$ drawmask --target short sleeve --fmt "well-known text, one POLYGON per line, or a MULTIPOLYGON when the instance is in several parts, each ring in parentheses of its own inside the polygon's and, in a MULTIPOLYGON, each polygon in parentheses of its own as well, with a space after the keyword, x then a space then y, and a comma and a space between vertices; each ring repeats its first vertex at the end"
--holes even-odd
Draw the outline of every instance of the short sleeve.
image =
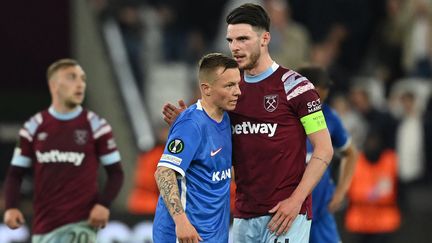
POLYGON ((200 144, 201 138, 201 133, 197 124, 191 119, 177 121, 173 126, 170 131, 164 151, 158 164, 158 166, 162 166, 170 168, 178 172, 183 176, 185 175, 185 172, 189 167, 194 158, 200 144))

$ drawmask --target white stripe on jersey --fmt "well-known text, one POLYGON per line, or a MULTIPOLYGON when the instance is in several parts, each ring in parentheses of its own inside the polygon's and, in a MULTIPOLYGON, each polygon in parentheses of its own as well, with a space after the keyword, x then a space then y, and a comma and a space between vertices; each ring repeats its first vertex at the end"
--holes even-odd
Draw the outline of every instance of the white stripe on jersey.
POLYGON ((38 128, 42 121, 42 117, 40 113, 37 113, 35 116, 31 117, 28 121, 24 123, 24 127, 27 132, 28 132, 30 136, 33 136, 38 128))
POLYGON ((296 97, 301 94, 307 92, 305 91, 313 90, 314 88, 313 84, 309 82, 309 83, 305 84, 307 85, 300 86, 296 88, 288 95, 287 96, 287 100, 289 100, 296 97))
POLYGON ((299 75, 299 74, 291 70, 289 71, 283 75, 282 80, 284 83, 284 87, 286 95, 287 94, 296 86, 302 82, 307 80, 307 78, 300 76, 299 75), (296 75, 293 75, 294 74, 296 75), (288 77, 285 77, 286 76, 288 77))
POLYGON ((184 211, 186 211, 186 197, 187 193, 186 178, 184 175, 181 179, 181 201, 184 211))
POLYGON ((39 125, 42 124, 43 120, 42 115, 40 112, 38 113, 34 116, 34 118, 39 125))
POLYGON ((33 140, 32 136, 27 130, 22 128, 21 130, 20 128, 19 135, 25 138, 30 142, 34 141, 33 140))
POLYGON ((108 125, 110 124, 106 125, 100 128, 95 132, 94 131, 93 138, 96 139, 97 139, 102 136, 112 131, 112 129, 110 125, 108 125))
MULTIPOLYGON (((97 130, 102 129, 103 126, 107 124, 107 123, 105 119, 99 117, 98 115, 91 111, 88 111, 87 118, 90 123, 91 128, 93 133, 94 133, 93 137, 96 138, 96 133, 97 133, 101 132, 97 130)), ((101 134, 97 137, 99 137, 104 134, 101 134)))

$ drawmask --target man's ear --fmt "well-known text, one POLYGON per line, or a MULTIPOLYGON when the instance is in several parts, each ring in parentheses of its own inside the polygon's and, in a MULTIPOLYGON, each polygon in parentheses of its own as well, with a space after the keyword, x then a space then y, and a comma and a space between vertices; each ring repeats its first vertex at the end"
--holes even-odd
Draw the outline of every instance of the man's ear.
POLYGON ((271 39, 271 36, 269 32, 264 32, 262 36, 262 41, 261 43, 263 43, 260 45, 264 46, 269 44, 271 39))
POLYGON ((206 96, 210 96, 211 90, 211 85, 208 83, 200 83, 200 87, 202 94, 206 96))

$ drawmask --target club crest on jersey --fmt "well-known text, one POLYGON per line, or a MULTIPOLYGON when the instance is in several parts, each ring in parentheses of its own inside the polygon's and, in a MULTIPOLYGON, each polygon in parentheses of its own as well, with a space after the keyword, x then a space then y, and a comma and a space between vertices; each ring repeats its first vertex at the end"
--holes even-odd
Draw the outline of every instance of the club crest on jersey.
POLYGON ((183 151, 184 147, 184 142, 180 139, 172 139, 168 144, 168 148, 167 146, 168 151, 169 151, 174 154, 177 154, 183 151))
POLYGON ((86 143, 88 139, 88 134, 87 130, 75 130, 74 133, 74 140, 78 145, 82 145, 86 144, 86 143))
POLYGON ((268 95, 264 96, 264 106, 265 110, 269 112, 273 112, 278 106, 278 101, 279 99, 277 94, 271 94, 273 95, 268 95))
POLYGON ((42 132, 37 135, 37 139, 40 141, 42 141, 46 140, 46 139, 48 135, 46 132, 42 132))

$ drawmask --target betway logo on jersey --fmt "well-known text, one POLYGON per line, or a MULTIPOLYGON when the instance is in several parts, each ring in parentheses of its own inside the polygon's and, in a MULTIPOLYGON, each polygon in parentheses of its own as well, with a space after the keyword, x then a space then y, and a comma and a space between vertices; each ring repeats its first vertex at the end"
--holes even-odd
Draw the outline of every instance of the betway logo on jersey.
POLYGON ((243 122, 239 124, 232 125, 232 134, 267 134, 268 137, 273 137, 276 131, 278 123, 252 123, 248 121, 249 122, 243 122))
POLYGON ((321 106, 320 99, 318 99, 307 103, 308 111, 308 113, 311 113, 321 109, 321 106))
POLYGON ((229 169, 213 172, 212 181, 218 181, 225 180, 229 178, 231 178, 231 170, 229 167, 229 169))
POLYGON ((71 163, 77 166, 81 165, 82 162, 85 156, 85 154, 84 153, 72 152, 65 152, 57 150, 50 150, 52 151, 44 152, 36 151, 37 160, 41 163, 71 163))

